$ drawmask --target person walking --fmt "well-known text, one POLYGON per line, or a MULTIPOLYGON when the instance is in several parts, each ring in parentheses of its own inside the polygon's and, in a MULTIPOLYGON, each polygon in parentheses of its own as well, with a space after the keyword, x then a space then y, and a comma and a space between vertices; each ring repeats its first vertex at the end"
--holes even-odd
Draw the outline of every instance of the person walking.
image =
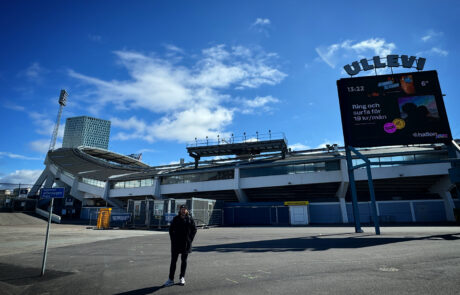
POLYGON ((180 253, 181 255, 181 266, 179 285, 185 285, 185 274, 187 266, 187 262, 188 254, 191 253, 192 243, 196 234, 197 230, 194 220, 189 214, 187 207, 184 205, 180 205, 180 210, 178 215, 174 217, 169 228, 169 232, 171 243, 171 260, 169 278, 164 284, 164 286, 169 286, 174 285, 174 278, 177 260, 180 253))

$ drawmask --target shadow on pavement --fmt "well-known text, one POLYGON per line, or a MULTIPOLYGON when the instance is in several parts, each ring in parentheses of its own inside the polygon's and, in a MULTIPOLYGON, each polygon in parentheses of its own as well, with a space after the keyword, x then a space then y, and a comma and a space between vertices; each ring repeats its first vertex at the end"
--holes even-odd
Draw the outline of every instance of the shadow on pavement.
POLYGON ((41 268, 36 268, 26 267, 10 264, 0 263, 0 281, 9 284, 18 286, 22 286, 36 283, 40 282, 49 281, 54 279, 74 274, 70 272, 66 272, 51 270, 46 270, 43 278, 41 275, 41 268))
POLYGON ((114 294, 117 295, 142 295, 151 294, 165 287, 161 286, 153 286, 155 287, 150 287, 134 290, 120 293, 114 294))
POLYGON ((193 247, 193 251, 198 252, 277 252, 300 251, 321 251, 336 248, 350 249, 377 246, 388 244, 421 240, 460 240, 460 233, 455 234, 437 235, 417 238, 377 237, 374 235, 354 237, 337 237, 333 238, 322 236, 314 236, 273 240, 254 241, 250 242, 232 243, 193 247))

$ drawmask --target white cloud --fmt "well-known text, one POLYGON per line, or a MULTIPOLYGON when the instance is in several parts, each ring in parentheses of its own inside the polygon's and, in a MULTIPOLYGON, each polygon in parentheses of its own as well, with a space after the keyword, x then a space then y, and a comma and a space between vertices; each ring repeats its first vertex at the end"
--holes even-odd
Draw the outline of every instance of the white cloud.
MULTIPOLYGON (((12 105, 8 108, 15 108, 15 110, 27 112, 28 116, 32 119, 33 123, 36 126, 35 133, 46 136, 50 139, 42 139, 36 140, 29 142, 29 148, 34 151, 44 154, 48 152, 51 137, 54 130, 55 123, 51 120, 49 115, 33 111, 28 111, 24 108, 17 106, 12 105)), ((62 146, 62 140, 64 132, 64 124, 61 123, 58 130, 58 134, 55 146, 56 149, 62 146)))
MULTIPOLYGON (((41 135, 46 135, 50 137, 51 139, 51 136, 54 130, 55 122, 51 120, 49 115, 42 113, 31 111, 32 112, 28 112, 28 114, 32 119, 34 123, 37 127, 36 132, 37 133, 41 135)), ((64 123, 63 125, 61 121, 58 131, 58 138, 62 138, 64 133, 64 123)))
POLYGON ((32 157, 16 154, 8 152, 0 152, 0 158, 5 157, 7 157, 13 159, 30 160, 43 160, 42 158, 36 157, 32 157))
POLYGON ((119 132, 112 137, 112 140, 124 140, 139 139, 144 140, 150 143, 154 141, 153 135, 149 134, 149 128, 145 122, 141 120, 137 119, 138 118, 134 116, 126 120, 121 119, 114 117, 110 119, 111 123, 111 126, 120 128, 121 129, 130 131, 128 132, 119 132))
POLYGON ((54 128, 54 124, 52 120, 46 115, 42 113, 32 111, 28 113, 30 114, 29 115, 32 119, 34 123, 38 128, 36 130, 37 133, 43 135, 48 135, 51 137, 54 128))
POLYGON ((17 170, 7 175, 0 177, 0 183, 19 184, 24 184, 33 185, 38 177, 39 177, 42 171, 43 170, 29 170, 23 169, 25 170, 17 170))
POLYGON ((35 62, 34 61, 25 71, 25 75, 30 78, 34 79, 39 77, 40 73, 43 71, 39 63, 35 62))
POLYGON ((428 51, 425 52, 425 54, 436 55, 442 56, 444 57, 448 55, 448 51, 442 49, 438 47, 434 47, 428 51))
MULTIPOLYGON (((197 137, 214 136, 226 133, 225 128, 233 121, 233 113, 237 111, 236 102, 228 92, 248 88, 257 88, 263 85, 276 85, 285 78, 286 74, 277 69, 275 62, 277 55, 240 46, 228 48, 224 45, 218 45, 204 49, 194 63, 183 65, 176 59, 166 59, 131 51, 114 51, 120 65, 127 69, 131 79, 121 81, 117 80, 107 81, 94 77, 87 76, 70 70, 69 75, 89 85, 91 89, 86 94, 92 102, 92 107, 103 109, 106 105, 113 104, 117 109, 128 110, 144 109, 161 116, 157 121, 147 122, 134 116, 127 119, 118 117, 112 118, 112 125, 126 131, 117 133, 113 138, 119 140, 140 139, 152 142, 157 139, 185 141, 197 137)), ((253 108, 265 108, 270 103, 276 102, 277 99, 268 96, 252 101, 253 108)), ((179 51, 173 45, 169 45, 169 49, 179 51)))
POLYGON ((311 147, 303 144, 301 143, 294 143, 296 144, 289 145, 289 148, 294 151, 306 150, 311 149, 311 147))
POLYGON ((335 68, 338 63, 340 62, 345 64, 351 62, 353 59, 366 57, 371 55, 384 56, 391 54, 396 47, 395 43, 389 43, 384 40, 386 39, 378 38, 372 38, 358 42, 355 42, 351 40, 346 40, 341 43, 334 44, 327 46, 320 46, 315 49, 321 60, 328 64, 331 68, 335 68))
POLYGON ((31 149, 38 152, 42 154, 46 154, 47 153, 49 149, 50 141, 49 139, 40 139, 30 142, 29 145, 30 149, 31 149))
POLYGON ((421 40, 424 42, 432 41, 434 39, 443 35, 443 32, 437 32, 433 30, 428 30, 428 31, 425 35, 421 37, 421 40))
POLYGON ((172 44, 164 44, 163 46, 168 50, 174 52, 180 53, 183 54, 184 52, 184 50, 172 44))
POLYGON ((175 140, 181 142, 193 141, 195 137, 200 138, 204 138, 207 136, 211 138, 217 138, 217 135, 224 136, 229 136, 228 132, 221 131, 233 120, 233 111, 223 108, 219 108, 212 110, 205 108, 196 107, 194 108, 175 113, 168 117, 164 117, 158 121, 149 124, 142 120, 132 117, 126 120, 115 118, 111 119, 113 126, 117 126, 123 129, 129 130, 129 132, 120 132, 115 135, 113 139, 118 140, 124 140, 139 139, 151 142, 158 140, 175 140))
MULTIPOLYGON (((26 108, 12 104, 6 104, 5 107, 19 111, 26 112, 29 117, 31 118, 33 123, 36 127, 35 132, 38 134, 47 136, 50 139, 41 139, 29 142, 29 148, 42 154, 46 153, 49 147, 50 141, 54 128, 55 122, 51 120, 49 114, 32 111, 28 111, 26 108)), ((58 134, 55 146, 55 148, 59 148, 62 144, 62 140, 64 132, 65 126, 61 119, 60 125, 58 130, 58 134)))
POLYGON ((416 53, 417 56, 431 56, 438 55, 436 56, 446 57, 449 53, 449 52, 438 47, 434 47, 429 50, 427 50, 419 52, 416 53))
POLYGON ((242 107, 239 110, 244 114, 249 114, 253 113, 256 109, 260 109, 266 112, 270 111, 272 108, 268 105, 272 103, 279 103, 280 101, 279 99, 272 96, 267 96, 261 97, 257 96, 257 97, 251 100, 242 100, 241 103, 242 107))
POLYGON ((331 141, 327 139, 325 139, 323 143, 319 144, 316 148, 325 148, 327 144, 331 145, 335 144, 338 144, 338 146, 343 146, 343 142, 341 141, 331 141))
POLYGON ((3 106, 8 109, 14 110, 17 111, 25 111, 25 107, 19 105, 13 104, 15 103, 6 102, 3 106))
POLYGON ((229 136, 228 132, 224 132, 224 127, 231 123, 233 118, 233 111, 225 108, 219 107, 213 110, 197 106, 191 109, 176 113, 171 117, 164 117, 152 126, 152 132, 155 133, 157 138, 169 140, 176 140, 184 142, 193 140, 195 137, 200 138, 210 137, 225 136, 229 136))
POLYGON ((43 78, 43 75, 47 73, 49 71, 44 68, 37 62, 33 62, 29 67, 19 73, 19 77, 24 77, 31 81, 37 82, 38 83, 42 82, 43 78))
POLYGON ((254 26, 265 26, 270 25, 271 21, 267 18, 263 19, 265 18, 257 18, 255 22, 251 25, 254 26))
POLYGON ((315 48, 315 50, 321 59, 322 60, 331 67, 335 68, 337 61, 338 58, 336 53, 339 49, 340 48, 339 44, 333 44, 327 47, 319 47, 315 48))
POLYGON ((431 52, 438 55, 443 56, 444 56, 444 57, 448 55, 448 51, 441 49, 437 47, 433 47, 430 51, 431 52))
POLYGON ((276 103, 280 101, 278 99, 271 96, 266 96, 264 97, 257 97, 254 99, 245 101, 246 106, 252 108, 256 108, 265 106, 268 103, 276 103))
POLYGON ((166 50, 166 57, 170 59, 170 61, 177 63, 181 61, 186 53, 183 49, 176 46, 172 44, 163 44, 163 45, 166 50))
POLYGON ((266 37, 269 37, 269 30, 271 23, 270 19, 266 18, 258 18, 251 24, 250 28, 254 31, 259 33, 263 33, 266 37))
POLYGON ((426 35, 422 37, 421 40, 425 42, 426 42, 432 38, 432 36, 430 35, 426 35))

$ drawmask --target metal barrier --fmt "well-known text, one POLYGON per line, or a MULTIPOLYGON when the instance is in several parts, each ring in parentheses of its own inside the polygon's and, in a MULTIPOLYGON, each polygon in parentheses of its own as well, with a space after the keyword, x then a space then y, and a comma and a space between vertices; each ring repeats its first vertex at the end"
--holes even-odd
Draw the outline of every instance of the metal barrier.
POLYGON ((246 206, 241 206, 225 207, 223 211, 223 224, 232 226, 233 225, 290 225, 290 219, 289 206, 246 206))
POLYGON ((196 226, 202 226, 219 225, 223 225, 223 210, 221 209, 215 209, 211 210, 205 209, 194 209, 190 212, 195 222, 196 226))

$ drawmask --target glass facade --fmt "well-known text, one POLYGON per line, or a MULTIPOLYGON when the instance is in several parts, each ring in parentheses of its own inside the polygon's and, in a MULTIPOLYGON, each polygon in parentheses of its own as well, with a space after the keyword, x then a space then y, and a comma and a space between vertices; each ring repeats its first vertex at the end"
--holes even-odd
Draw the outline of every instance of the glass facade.
MULTIPOLYGON (((380 163, 377 165, 372 165, 372 167, 387 167, 405 165, 403 164, 386 164, 382 162, 397 161, 415 161, 434 160, 447 159, 448 157, 447 153, 431 153, 427 154, 418 154, 400 155, 390 156, 372 157, 368 159, 372 162, 380 163)), ((364 161, 360 159, 353 159, 353 166, 364 164, 364 161)), ((364 166, 360 168, 365 168, 364 166)))
POLYGON ((82 178, 82 182, 87 184, 99 187, 105 187, 105 182, 103 181, 101 181, 93 179, 86 178, 82 178))
POLYGON ((68 118, 67 118, 65 126, 62 148, 74 148, 80 146, 96 147, 97 148, 108 149, 111 122, 106 120, 99 119, 85 116, 68 118))
POLYGON ((206 172, 190 174, 175 175, 162 177, 161 184, 169 184, 188 183, 206 181, 218 180, 233 179, 234 177, 234 169, 230 170, 218 171, 210 172, 206 172))
MULTIPOLYGON (((245 168, 240 167, 240 177, 244 178, 265 176, 278 175, 287 175, 328 171, 337 171, 341 169, 339 159, 309 163, 290 164, 282 165, 245 168)), ((226 170, 202 172, 174 175, 165 175, 160 178, 160 184, 172 184, 191 183, 208 181, 234 179, 234 169, 226 170)), ((369 159, 373 162, 383 163, 372 167, 377 167, 396 166, 402 164, 395 164, 389 165, 382 162, 389 161, 403 161, 426 160, 434 160, 447 158, 447 153, 429 153, 425 154, 399 155, 391 156, 373 157, 369 159)), ((149 186, 153 186, 155 180, 151 178, 144 179, 121 181, 111 183, 111 189, 144 187, 149 186)), ((353 165, 358 165, 365 162, 360 159, 353 159, 353 165)), ((95 180, 91 180, 89 184, 98 185, 95 180)), ((104 182, 100 182, 103 186, 104 182)))
POLYGON ((149 179, 144 179, 134 180, 124 181, 112 182, 110 187, 112 188, 110 189, 129 188, 144 187, 153 186, 154 184, 154 179, 152 178, 147 178, 149 179))
POLYGON ((314 163, 294 164, 278 166, 266 167, 261 167, 244 169, 240 169, 240 178, 254 177, 276 175, 296 174, 313 172, 328 171, 340 170, 340 161, 336 160, 338 161, 318 162, 314 163))

